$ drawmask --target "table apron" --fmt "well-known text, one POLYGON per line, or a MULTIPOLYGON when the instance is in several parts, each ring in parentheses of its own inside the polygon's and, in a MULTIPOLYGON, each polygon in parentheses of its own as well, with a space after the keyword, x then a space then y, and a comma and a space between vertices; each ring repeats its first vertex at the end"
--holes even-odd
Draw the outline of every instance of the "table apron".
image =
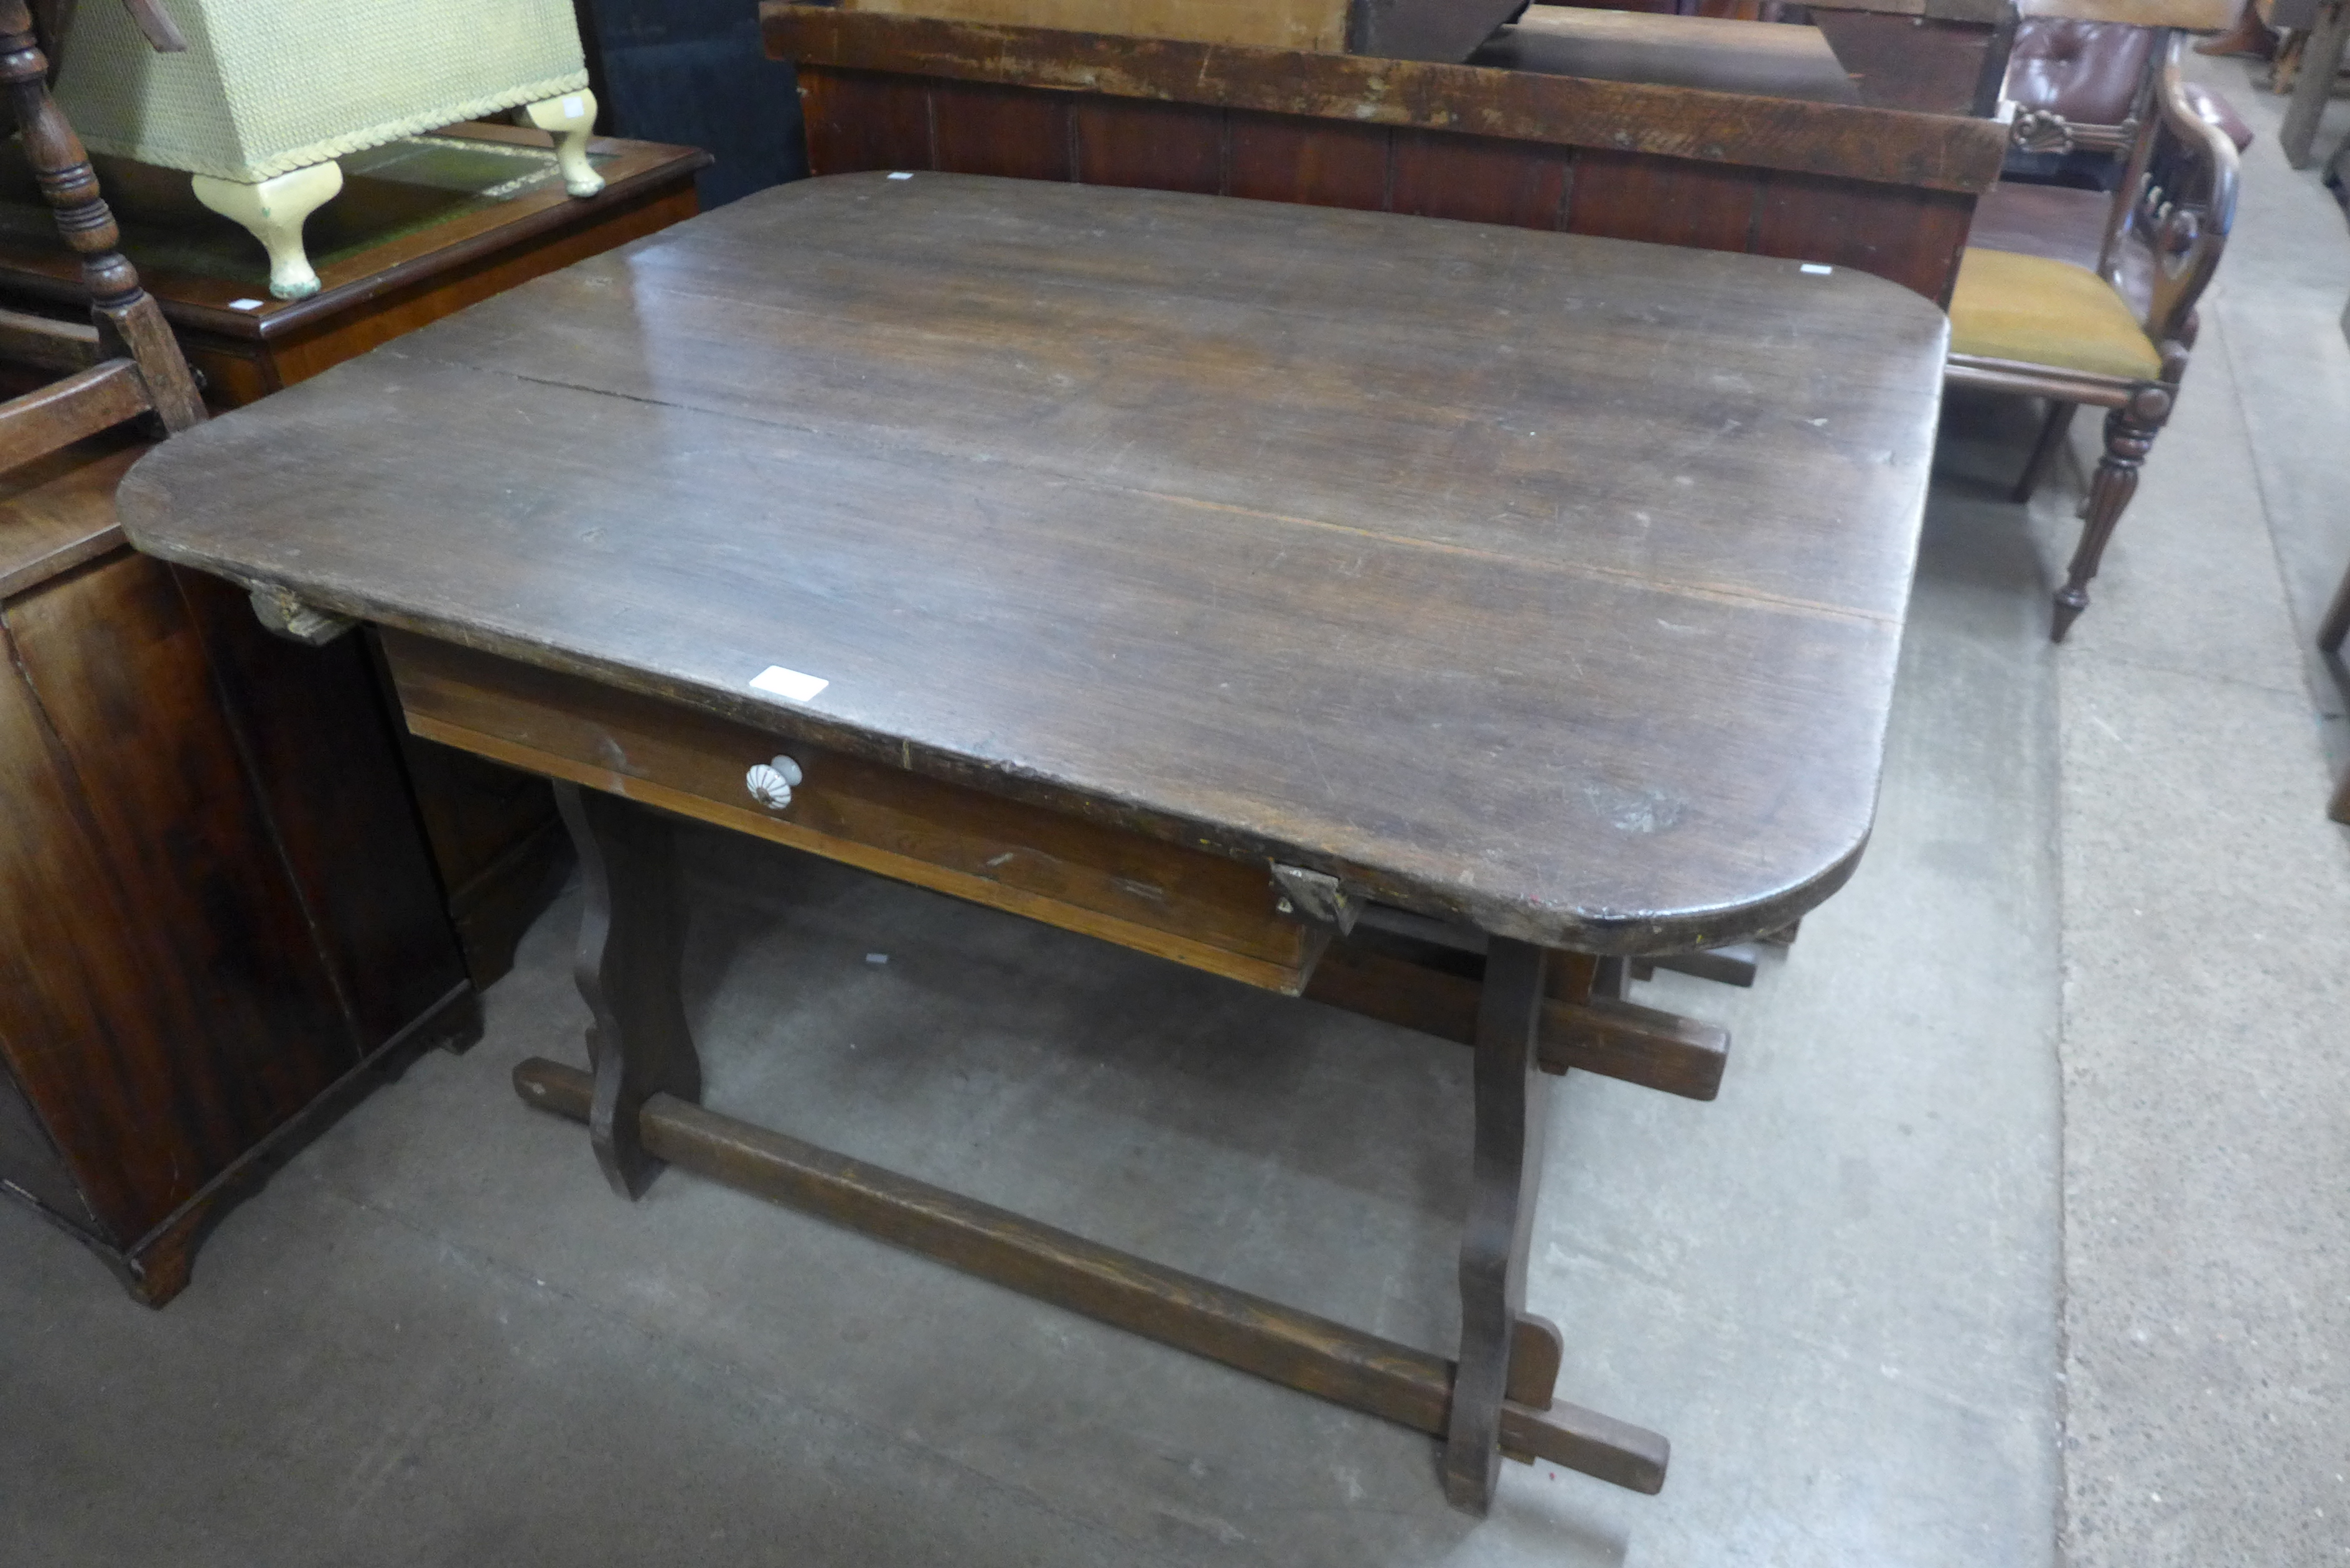
POLYGON ((410 729, 418 735, 540 774, 588 786, 1287 995, 1301 992, 1328 940, 1325 930, 1283 915, 1270 869, 806 744, 685 707, 437 641, 385 629, 381 639, 410 729), (769 808, 749 792, 748 771, 787 755, 802 773, 783 809, 769 808))

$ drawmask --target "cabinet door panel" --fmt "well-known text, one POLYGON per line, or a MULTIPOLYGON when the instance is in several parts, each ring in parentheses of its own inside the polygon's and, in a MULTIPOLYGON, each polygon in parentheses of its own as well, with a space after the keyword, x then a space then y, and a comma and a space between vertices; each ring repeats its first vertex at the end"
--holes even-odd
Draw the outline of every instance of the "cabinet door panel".
POLYGON ((7 801, 0 841, 0 915, 11 927, 0 960, 11 971, 0 993, 0 1049, 59 1146, 90 1206, 120 1242, 130 1242, 358 1061, 352 1024, 327 973, 278 843, 225 722, 201 643, 165 567, 127 552, 47 583, 0 610, 12 660, 0 683, 0 786, 7 801))
POLYGON ((348 636, 323 648, 307 648, 267 634, 255 620, 245 594, 218 578, 175 571, 179 590, 195 624, 281 847, 311 918, 317 942, 357 1021, 361 1048, 372 1050, 428 1009, 464 978, 439 885, 402 773, 394 731, 361 637, 348 636))

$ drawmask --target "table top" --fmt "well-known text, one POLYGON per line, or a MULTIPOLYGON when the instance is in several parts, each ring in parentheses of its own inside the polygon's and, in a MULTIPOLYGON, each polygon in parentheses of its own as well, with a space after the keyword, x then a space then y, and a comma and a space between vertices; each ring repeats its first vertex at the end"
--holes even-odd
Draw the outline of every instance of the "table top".
POLYGON ((164 444, 125 480, 121 516, 140 548, 352 615, 516 658, 1177 841, 1327 870, 1378 897, 1505 935, 1601 951, 1669 950, 1772 929, 1839 886, 1867 836, 1939 408, 1945 318, 1907 290, 1851 270, 1484 225, 1160 192, 933 174, 869 174, 783 186, 526 285, 164 444), (799 699, 752 684, 774 666, 827 683, 799 699))
MULTIPOLYGON (((546 131, 470 121, 346 155, 344 191, 304 223, 305 245, 323 285, 319 294, 297 301, 270 296, 266 254, 248 232, 195 201, 186 173, 108 158, 97 160, 101 186, 121 225, 124 251, 174 326, 264 343, 293 334, 414 283, 553 231, 597 221, 657 192, 681 185, 712 161, 701 149, 607 138, 590 139, 589 159, 608 184, 593 198, 572 198, 565 190, 546 131)), ((17 145, 0 146, 0 291, 87 306, 78 256, 64 244, 17 145)))

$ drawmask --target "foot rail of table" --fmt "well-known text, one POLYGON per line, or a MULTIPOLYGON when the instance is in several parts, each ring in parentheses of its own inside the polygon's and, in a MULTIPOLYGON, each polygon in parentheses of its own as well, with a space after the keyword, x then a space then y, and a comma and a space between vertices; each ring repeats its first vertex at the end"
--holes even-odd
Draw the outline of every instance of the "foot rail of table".
MULTIPOLYGON (((1325 1399, 1439 1437, 1446 1434, 1456 1365, 1448 1359, 1199 1278, 782 1134, 718 1114, 666 1094, 655 1094, 640 1106, 638 1132, 645 1153, 708 1179, 877 1237, 1025 1293, 1325 1399)), ((1572 1405, 1541 1408, 1558 1365, 1556 1333, 1538 1319, 1522 1318, 1512 1348, 1508 1395, 1500 1407, 1500 1449, 1512 1456, 1539 1458, 1635 1490, 1655 1494, 1664 1482, 1669 1443, 1660 1435, 1572 1405)), ((525 1103, 585 1123, 590 1117, 595 1081, 588 1072, 534 1057, 515 1067, 515 1085, 525 1103)))

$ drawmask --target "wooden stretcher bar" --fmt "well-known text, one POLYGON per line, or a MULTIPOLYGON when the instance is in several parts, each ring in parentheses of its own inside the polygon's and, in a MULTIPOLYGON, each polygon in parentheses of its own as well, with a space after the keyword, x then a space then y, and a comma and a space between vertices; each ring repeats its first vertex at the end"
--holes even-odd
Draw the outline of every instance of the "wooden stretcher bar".
MULTIPOLYGON (((837 1153, 661 1095, 648 1100, 638 1116, 644 1147, 658 1158, 729 1186, 883 1240, 1034 1297, 1347 1407, 1439 1437, 1444 1436, 1456 1365, 1451 1360, 1173 1269, 837 1153)), ((1528 1462, 1538 1458, 1645 1494, 1662 1490, 1670 1448, 1662 1436, 1579 1407, 1553 1404, 1552 1386, 1559 1364, 1557 1330, 1523 1315, 1512 1345, 1508 1392, 1501 1409, 1500 1441, 1504 1455, 1528 1462)), ((525 1103, 579 1122, 589 1121, 594 1083, 591 1075, 539 1057, 517 1064, 514 1082, 525 1103)))

